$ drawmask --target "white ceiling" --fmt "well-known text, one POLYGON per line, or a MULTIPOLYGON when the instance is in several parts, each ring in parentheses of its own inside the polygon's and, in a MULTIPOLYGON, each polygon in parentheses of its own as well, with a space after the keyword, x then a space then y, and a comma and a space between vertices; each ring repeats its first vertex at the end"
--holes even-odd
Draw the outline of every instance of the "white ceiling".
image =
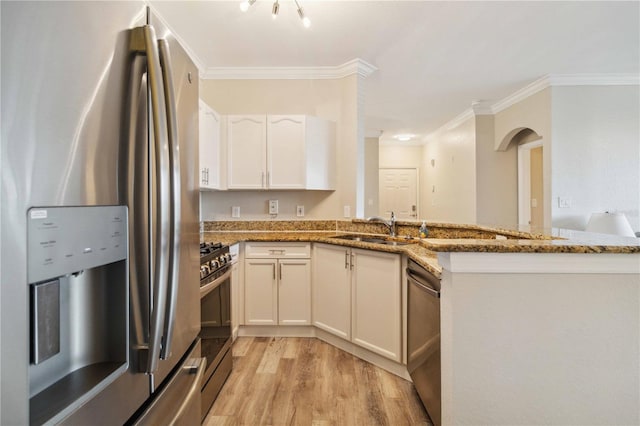
POLYGON ((220 67, 306 67, 339 66, 357 57, 379 68, 365 80, 365 127, 368 135, 377 135, 383 130, 383 140, 397 133, 414 133, 421 139, 470 107, 473 101, 497 102, 546 74, 612 73, 640 74, 640 1, 569 2, 403 1, 299 1, 312 22, 308 30, 302 26, 293 1, 281 0, 279 18, 271 20, 272 0, 257 0, 245 14, 239 10, 240 1, 152 1, 151 4, 189 49, 204 71, 220 67))

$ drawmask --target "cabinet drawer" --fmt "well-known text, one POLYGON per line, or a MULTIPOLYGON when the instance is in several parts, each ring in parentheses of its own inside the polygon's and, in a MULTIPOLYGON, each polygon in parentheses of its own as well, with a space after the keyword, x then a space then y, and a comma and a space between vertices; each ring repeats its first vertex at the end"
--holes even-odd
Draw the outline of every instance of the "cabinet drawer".
POLYGON ((245 244, 245 258, 310 258, 310 243, 302 242, 280 243, 250 242, 245 244))

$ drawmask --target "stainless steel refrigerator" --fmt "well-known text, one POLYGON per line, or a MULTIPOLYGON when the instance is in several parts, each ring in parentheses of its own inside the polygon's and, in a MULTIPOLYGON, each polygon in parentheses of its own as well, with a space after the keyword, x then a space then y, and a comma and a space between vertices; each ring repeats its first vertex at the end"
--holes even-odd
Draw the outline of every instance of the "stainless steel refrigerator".
POLYGON ((198 424, 200 419, 200 376, 205 368, 197 336, 200 329, 198 191, 196 175, 198 160, 198 70, 171 33, 142 1, 110 2, 0 2, 1 25, 1 219, 0 354, 0 424, 58 423, 79 424, 198 424))

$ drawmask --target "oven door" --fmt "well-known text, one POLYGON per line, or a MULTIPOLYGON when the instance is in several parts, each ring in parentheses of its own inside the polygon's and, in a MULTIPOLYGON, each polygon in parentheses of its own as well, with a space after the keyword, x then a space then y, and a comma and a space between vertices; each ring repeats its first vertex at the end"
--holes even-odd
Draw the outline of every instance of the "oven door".
POLYGON ((202 355, 207 361, 207 367, 202 379, 202 418, 204 419, 231 370, 232 365, 231 346, 232 342, 231 335, 231 294, 230 281, 232 269, 230 263, 212 277, 201 282, 201 328, 200 335, 202 346, 202 355))

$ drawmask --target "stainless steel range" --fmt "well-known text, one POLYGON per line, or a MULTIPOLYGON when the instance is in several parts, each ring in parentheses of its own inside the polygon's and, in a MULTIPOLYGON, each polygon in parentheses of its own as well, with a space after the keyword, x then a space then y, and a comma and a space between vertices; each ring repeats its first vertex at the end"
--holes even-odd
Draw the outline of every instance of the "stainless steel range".
POLYGON ((200 335, 202 346, 202 356, 206 357, 207 367, 202 380, 201 401, 201 420, 204 420, 232 369, 231 306, 230 296, 231 258, 229 246, 218 243, 201 243, 200 248, 200 284, 201 306, 201 328, 200 335))

